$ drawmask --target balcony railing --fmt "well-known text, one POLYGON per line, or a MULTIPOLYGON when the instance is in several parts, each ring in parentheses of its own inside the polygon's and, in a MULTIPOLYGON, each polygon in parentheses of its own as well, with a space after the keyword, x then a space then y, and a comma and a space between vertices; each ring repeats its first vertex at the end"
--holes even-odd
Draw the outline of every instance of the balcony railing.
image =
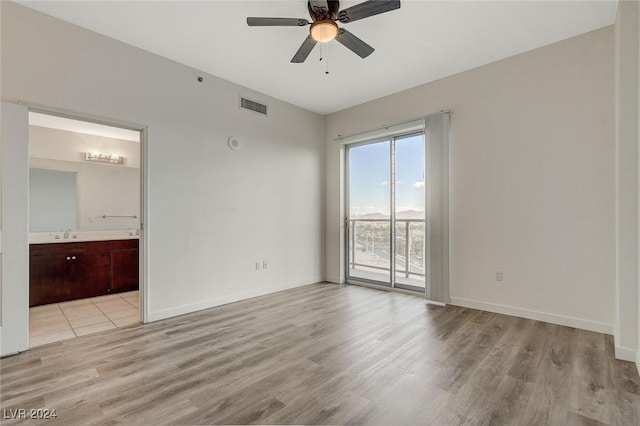
MULTIPOLYGON (((390 272, 391 260, 390 227, 392 222, 388 219, 350 219, 349 240, 349 264, 351 271, 370 272, 377 270, 390 272)), ((425 219, 395 219, 396 231, 396 250, 395 263, 396 279, 403 277, 410 281, 416 280, 418 285, 424 287, 425 267, 424 261, 425 243, 425 219)))

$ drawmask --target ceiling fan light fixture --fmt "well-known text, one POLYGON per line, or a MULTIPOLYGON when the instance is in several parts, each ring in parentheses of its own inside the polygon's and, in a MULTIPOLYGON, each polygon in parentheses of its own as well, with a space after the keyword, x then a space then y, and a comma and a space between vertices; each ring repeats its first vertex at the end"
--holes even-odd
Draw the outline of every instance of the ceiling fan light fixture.
POLYGON ((336 23, 332 20, 320 20, 311 24, 310 33, 312 38, 316 41, 322 43, 330 41, 336 38, 338 34, 338 27, 336 23))

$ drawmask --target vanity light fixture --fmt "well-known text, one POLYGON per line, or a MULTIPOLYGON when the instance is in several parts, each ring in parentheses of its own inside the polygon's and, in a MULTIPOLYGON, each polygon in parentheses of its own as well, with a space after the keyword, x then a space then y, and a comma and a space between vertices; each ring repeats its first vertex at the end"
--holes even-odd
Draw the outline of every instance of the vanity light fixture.
POLYGON ((87 161, 107 163, 112 164, 123 165, 125 158, 115 153, 110 154, 96 151, 91 152, 86 152, 85 159, 87 161))

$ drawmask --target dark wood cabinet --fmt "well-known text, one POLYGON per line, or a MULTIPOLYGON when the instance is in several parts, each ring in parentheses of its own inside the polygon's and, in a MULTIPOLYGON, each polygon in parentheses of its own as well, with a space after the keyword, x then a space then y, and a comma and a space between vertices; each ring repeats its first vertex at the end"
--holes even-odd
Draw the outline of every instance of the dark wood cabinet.
POLYGON ((98 251, 88 250, 77 255, 75 260, 72 262, 71 289, 73 299, 77 299, 105 295, 111 292, 110 283, 110 251, 98 251))
POLYGON ((30 306, 40 305, 40 304, 60 302, 71 299, 71 283, 69 279, 70 266, 66 255, 60 253, 41 251, 39 250, 34 253, 32 250, 30 257, 30 306))
POLYGON ((138 289, 139 273, 138 240, 123 240, 113 242, 111 254, 112 282, 111 286, 112 292, 119 292, 132 291, 138 289))
POLYGON ((54 303, 138 289, 138 240, 117 240, 111 241, 41 244, 30 245, 30 306, 54 303))

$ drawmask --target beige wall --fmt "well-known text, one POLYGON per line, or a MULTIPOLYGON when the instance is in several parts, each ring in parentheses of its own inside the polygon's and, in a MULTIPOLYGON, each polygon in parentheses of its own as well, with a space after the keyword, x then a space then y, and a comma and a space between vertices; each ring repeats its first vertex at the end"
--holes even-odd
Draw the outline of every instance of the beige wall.
POLYGON ((616 72, 615 76, 616 94, 615 104, 616 120, 615 133, 617 170, 616 189, 616 227, 617 233, 616 246, 617 260, 616 291, 616 327, 615 331, 616 357, 635 361, 640 354, 638 346, 640 339, 640 312, 639 307, 640 287, 640 273, 639 266, 640 242, 639 238, 640 224, 639 198, 640 194, 640 167, 639 163, 640 145, 640 19, 640 4, 637 0, 627 1, 619 1, 616 21, 615 54, 616 72))
POLYGON ((18 352, 28 347, 28 306, 29 302, 28 273, 28 242, 27 238, 28 224, 28 167, 23 166, 28 163, 28 109, 23 105, 1 102, 0 124, 2 149, 2 162, 1 166, 2 176, 2 241, 3 247, 2 260, 2 327, 0 339, 0 356, 18 352))
POLYGON ((343 167, 340 147, 331 139, 339 134, 350 134, 448 109, 452 109, 451 190, 451 294, 453 302, 597 330, 612 332, 620 314, 613 306, 622 299, 615 286, 616 222, 614 124, 614 51, 616 27, 608 27, 330 115, 324 118, 206 74, 204 84, 195 83, 197 71, 22 7, 2 1, 2 100, 26 102, 96 117, 148 126, 150 167, 149 177, 150 313, 159 318, 319 279, 323 273, 334 282, 343 279, 343 167), (269 103, 270 118, 258 117, 236 109, 239 94, 269 103), (227 136, 239 136, 244 148, 233 153, 225 147, 227 136), (271 269, 257 274, 253 261, 269 259, 271 269), (492 281, 496 268, 505 272, 503 282, 492 281))
POLYGON ((606 332, 613 332, 615 281, 613 79, 614 28, 611 26, 333 114, 327 117, 326 182, 327 188, 326 217, 326 276, 333 281, 342 280, 343 239, 342 154, 338 143, 332 140, 339 134, 347 135, 422 116, 444 109, 451 109, 451 303, 519 315, 606 332), (494 281, 495 270, 503 270, 503 282, 494 281))
POLYGON ((148 128, 148 220, 145 225, 148 248, 148 313, 150 319, 158 319, 321 280, 323 273, 323 229, 324 117, 251 90, 10 2, 2 2, 2 98, 6 101, 27 103, 117 123, 134 123, 148 128), (269 117, 239 108, 240 95, 269 105, 269 117), (241 150, 231 151, 226 144, 229 136, 235 136, 242 144, 241 150), (268 261, 268 270, 256 271, 255 261, 268 261), (205 76, 202 84, 195 79, 199 75, 205 76))

